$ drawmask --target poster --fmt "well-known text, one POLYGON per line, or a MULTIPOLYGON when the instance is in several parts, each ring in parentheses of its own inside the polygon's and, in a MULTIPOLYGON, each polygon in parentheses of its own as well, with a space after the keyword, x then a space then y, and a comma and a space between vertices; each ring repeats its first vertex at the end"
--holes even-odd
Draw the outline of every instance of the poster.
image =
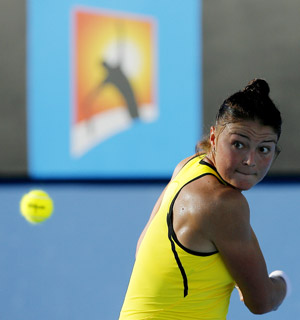
POLYGON ((194 153, 194 147, 201 136, 201 8, 198 1, 176 1, 166 0, 162 2, 130 0, 125 2, 121 1, 47 1, 29 0, 28 5, 27 73, 28 147, 29 174, 32 178, 45 179, 152 179, 169 178, 176 163, 194 153))

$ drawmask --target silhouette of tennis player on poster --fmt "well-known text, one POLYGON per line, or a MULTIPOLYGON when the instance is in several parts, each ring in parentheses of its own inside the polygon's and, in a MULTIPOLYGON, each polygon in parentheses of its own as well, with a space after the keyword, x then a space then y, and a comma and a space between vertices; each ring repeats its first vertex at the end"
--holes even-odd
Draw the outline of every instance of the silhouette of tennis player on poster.
POLYGON ((138 111, 138 107, 134 93, 133 89, 128 79, 125 74, 122 70, 121 63, 116 66, 111 66, 105 61, 102 62, 103 67, 107 70, 107 76, 105 80, 101 83, 100 88, 104 86, 109 83, 113 85, 117 88, 124 98, 128 111, 132 119, 138 118, 139 116, 138 111))
POLYGON ((105 69, 107 74, 105 79, 88 95, 85 105, 86 110, 88 114, 91 114, 90 109, 93 101, 101 92, 104 87, 109 84, 114 86, 120 93, 124 99, 125 105, 132 120, 139 118, 138 106, 136 98, 134 92, 133 88, 128 78, 124 72, 122 68, 122 61, 124 58, 124 51, 122 39, 122 34, 124 29, 122 24, 120 22, 117 26, 118 32, 118 48, 117 46, 118 54, 118 59, 117 63, 113 64, 103 60, 100 65, 105 69))

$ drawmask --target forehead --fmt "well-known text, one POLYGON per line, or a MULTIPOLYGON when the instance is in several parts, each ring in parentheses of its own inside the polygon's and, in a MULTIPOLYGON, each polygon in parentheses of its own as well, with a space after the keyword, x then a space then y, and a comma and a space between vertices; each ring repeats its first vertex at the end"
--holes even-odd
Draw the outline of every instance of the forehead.
POLYGON ((260 123, 256 121, 240 121, 242 122, 231 123, 227 124, 224 129, 223 133, 230 136, 233 135, 239 135, 246 138, 257 141, 267 141, 274 142, 276 143, 278 139, 277 135, 272 127, 263 125, 260 123))

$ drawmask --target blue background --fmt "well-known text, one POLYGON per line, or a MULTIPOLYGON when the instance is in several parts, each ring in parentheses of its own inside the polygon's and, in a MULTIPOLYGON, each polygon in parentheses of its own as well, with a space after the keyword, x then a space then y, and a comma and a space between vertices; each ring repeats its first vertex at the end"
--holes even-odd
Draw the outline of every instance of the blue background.
MULTIPOLYGON (((0 198, 2 202, 0 233, 0 320, 38 320, 79 320, 86 319, 117 320, 121 308, 134 261, 135 249, 138 238, 150 215, 153 206, 164 186, 160 184, 53 184, 34 183, 21 185, 11 184, 0 184, 0 198), (33 188, 43 188, 54 198, 55 208, 53 216, 43 224, 33 227, 20 215, 18 205, 22 195, 33 188)), ((251 209, 251 222, 259 241, 267 263, 268 270, 282 269, 289 275, 293 288, 292 295, 286 299, 278 311, 259 316, 251 314, 239 300, 236 290, 232 296, 227 320, 247 320, 256 319, 267 320, 298 319, 300 308, 299 278, 300 262, 297 246, 300 240, 299 228, 300 218, 298 212, 300 205, 300 184, 283 184, 267 185, 262 184, 245 193, 251 209)))
POLYGON ((194 147, 201 135, 201 64, 201 8, 198 0, 181 1, 177 0, 151 1, 130 0, 126 1, 108 1, 102 0, 90 1, 28 0, 28 17, 27 60, 28 152, 29 176, 36 178, 164 178, 169 176, 175 164, 194 152, 194 147), (71 24, 71 13, 75 5, 98 9, 113 10, 120 12, 139 14, 150 16, 156 19, 158 26, 158 97, 159 119, 152 123, 136 122, 131 128, 105 141, 78 159, 72 158, 70 154, 71 88, 71 24))

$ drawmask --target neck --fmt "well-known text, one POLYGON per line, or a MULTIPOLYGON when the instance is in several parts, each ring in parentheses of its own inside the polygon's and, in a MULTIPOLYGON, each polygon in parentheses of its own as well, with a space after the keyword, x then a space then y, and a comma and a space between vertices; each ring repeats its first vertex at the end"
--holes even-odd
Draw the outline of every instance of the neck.
POLYGON ((214 156, 211 152, 209 153, 205 156, 204 160, 213 166, 216 167, 215 164, 215 163, 214 159, 215 161, 214 156))

